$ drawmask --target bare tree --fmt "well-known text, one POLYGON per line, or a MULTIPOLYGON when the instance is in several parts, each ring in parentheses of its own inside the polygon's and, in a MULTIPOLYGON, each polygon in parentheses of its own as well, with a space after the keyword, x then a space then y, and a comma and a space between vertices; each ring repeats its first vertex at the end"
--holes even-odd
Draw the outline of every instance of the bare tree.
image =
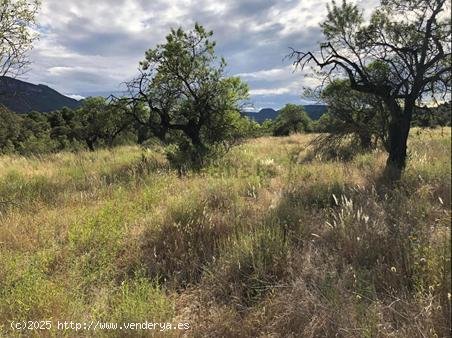
POLYGON ((350 4, 344 0, 340 6, 333 2, 328 8, 328 16, 322 27, 326 42, 322 43, 318 52, 300 51, 294 50, 292 55, 295 59, 295 64, 303 68, 312 63, 322 69, 327 76, 345 76, 349 78, 351 88, 360 92, 372 94, 382 99, 390 114, 388 129, 389 143, 389 155, 386 167, 398 178, 406 165, 407 143, 413 111, 417 102, 428 98, 435 99, 440 95, 445 96, 450 93, 451 75, 451 47, 450 0, 381 0, 380 6, 375 9, 369 21, 365 21, 363 14, 356 5, 350 4))
POLYGON ((24 0, 0 0, 0 76, 7 76, 15 77, 24 73, 30 63, 27 53, 31 50, 33 41, 37 38, 37 34, 31 29, 35 22, 35 18, 41 2, 37 0, 28 1, 24 0))

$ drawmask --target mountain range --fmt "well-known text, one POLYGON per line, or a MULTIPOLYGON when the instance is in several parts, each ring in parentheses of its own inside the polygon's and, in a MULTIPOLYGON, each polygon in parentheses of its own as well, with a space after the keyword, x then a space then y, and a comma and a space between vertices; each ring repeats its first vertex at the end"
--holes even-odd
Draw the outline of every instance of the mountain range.
MULTIPOLYGON (((267 119, 274 120, 280 112, 271 108, 265 108, 257 112, 244 112, 243 114, 256 122, 261 123, 267 119)), ((313 120, 317 120, 325 113, 327 109, 327 105, 303 105, 304 109, 309 117, 313 120)))
POLYGON ((17 113, 27 113, 32 111, 43 112, 48 112, 67 107, 72 109, 80 107, 81 102, 63 95, 47 86, 41 84, 37 85, 12 78, 4 76, 0 77, 0 104, 17 113))
MULTIPOLYGON (((48 86, 40 84, 37 85, 4 76, 0 78, 0 104, 17 113, 28 113, 32 111, 43 112, 48 112, 58 110, 64 107, 74 109, 80 107, 82 102, 63 95, 48 86)), ((261 123, 267 119, 274 120, 277 116, 279 111, 269 108, 265 108, 257 112, 246 112, 243 114, 259 123, 261 123)), ((326 112, 327 107, 324 105, 304 105, 305 110, 311 119, 316 120, 326 112)))

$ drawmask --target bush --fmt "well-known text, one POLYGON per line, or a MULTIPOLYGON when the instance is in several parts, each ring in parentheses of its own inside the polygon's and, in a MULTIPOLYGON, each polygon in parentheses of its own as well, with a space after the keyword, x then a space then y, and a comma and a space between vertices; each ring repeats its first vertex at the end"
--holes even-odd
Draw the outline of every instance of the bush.
POLYGON ((312 140, 310 144, 311 148, 304 160, 309 161, 315 158, 321 161, 352 161, 357 155, 369 153, 370 149, 368 148, 364 148, 355 139, 342 136, 338 136, 334 134, 330 134, 326 135, 321 135, 312 140))
MULTIPOLYGON (((318 122, 317 128, 322 132, 328 132, 332 134, 331 137, 337 139, 339 144, 341 139, 351 138, 361 149, 374 149, 378 140, 382 141, 385 146, 388 142, 388 133, 385 128, 389 123, 390 118, 389 113, 380 99, 372 94, 362 93, 352 90, 349 81, 345 80, 334 80, 326 86, 321 94, 321 98, 328 104, 328 114, 322 117, 318 122)), ((325 144, 326 148, 332 146, 331 144, 325 144)))

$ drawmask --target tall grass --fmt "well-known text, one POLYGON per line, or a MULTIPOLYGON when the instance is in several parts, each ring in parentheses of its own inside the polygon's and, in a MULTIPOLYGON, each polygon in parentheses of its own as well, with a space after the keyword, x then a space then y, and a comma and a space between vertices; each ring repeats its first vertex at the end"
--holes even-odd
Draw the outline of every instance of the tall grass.
MULTIPOLYGON (((41 319, 84 321, 90 320, 190 322, 191 329, 184 335, 196 337, 387 337, 448 336, 451 325, 450 217, 451 213, 451 131, 417 130, 412 131, 409 144, 410 164, 398 185, 388 186, 382 176, 386 156, 382 150, 350 156, 312 157, 309 145, 312 135, 295 135, 284 138, 260 138, 238 146, 203 170, 180 175, 167 164, 162 149, 145 150, 130 146, 92 152, 50 154, 39 157, 4 156, 0 158, 0 336, 18 335, 9 326, 9 320, 41 319)), ((131 335, 152 336, 153 332, 127 332, 131 335)), ((126 332, 106 332, 104 336, 123 336, 126 332)), ((46 337, 49 332, 33 332, 46 337)))

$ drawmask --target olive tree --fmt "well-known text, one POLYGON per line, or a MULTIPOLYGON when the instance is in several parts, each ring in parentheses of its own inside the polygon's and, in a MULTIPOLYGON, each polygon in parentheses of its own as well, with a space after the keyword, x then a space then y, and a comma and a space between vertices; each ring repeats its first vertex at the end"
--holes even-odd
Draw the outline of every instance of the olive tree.
POLYGON ((321 26, 323 30, 325 41, 317 52, 307 51, 293 51, 295 63, 303 68, 310 64, 322 69, 327 76, 345 76, 349 80, 351 88, 357 91, 374 95, 382 100, 390 114, 388 129, 389 154, 386 167, 398 178, 406 165, 407 151, 407 141, 414 109, 417 103, 430 97, 436 98, 440 95, 445 95, 450 91, 451 77, 451 31, 450 0, 381 0, 380 4, 373 12, 369 20, 365 20, 363 13, 357 6, 344 1, 339 6, 334 1, 328 8, 328 16, 321 26))

